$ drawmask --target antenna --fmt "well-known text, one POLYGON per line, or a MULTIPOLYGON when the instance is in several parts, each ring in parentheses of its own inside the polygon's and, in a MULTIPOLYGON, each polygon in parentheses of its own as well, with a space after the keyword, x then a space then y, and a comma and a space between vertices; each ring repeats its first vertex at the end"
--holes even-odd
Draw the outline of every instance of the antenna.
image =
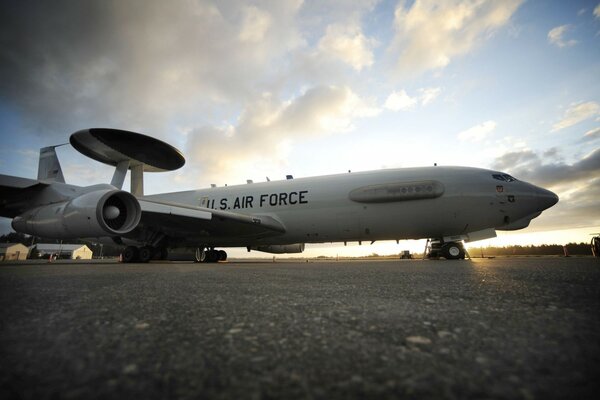
POLYGON ((149 136, 133 132, 115 129, 99 128, 90 128, 73 133, 70 137, 70 144, 82 154, 100 162, 117 167, 110 184, 121 189, 128 169, 131 170, 131 193, 135 196, 143 196, 143 172, 159 172, 176 170, 185 164, 185 159, 179 150, 164 142, 149 136))

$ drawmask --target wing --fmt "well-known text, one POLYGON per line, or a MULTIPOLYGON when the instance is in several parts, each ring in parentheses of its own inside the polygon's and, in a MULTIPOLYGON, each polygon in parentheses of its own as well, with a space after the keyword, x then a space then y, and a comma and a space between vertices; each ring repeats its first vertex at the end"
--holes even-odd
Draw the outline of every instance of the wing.
POLYGON ((21 214, 31 208, 31 199, 41 192, 48 184, 36 180, 0 174, 0 216, 9 218, 13 218, 21 214))
POLYGON ((203 242, 207 244, 216 243, 223 245, 230 243, 244 243, 244 241, 282 234, 286 231, 282 224, 270 216, 248 215, 181 204, 139 199, 142 215, 138 228, 132 232, 134 236, 148 240, 155 235, 164 235, 174 241, 182 244, 203 242))

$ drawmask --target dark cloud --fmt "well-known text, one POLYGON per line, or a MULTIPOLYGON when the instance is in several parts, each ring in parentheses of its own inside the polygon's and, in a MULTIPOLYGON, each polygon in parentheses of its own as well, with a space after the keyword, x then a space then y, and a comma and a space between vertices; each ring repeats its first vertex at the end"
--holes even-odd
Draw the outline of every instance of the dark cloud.
POLYGON ((600 176, 600 148, 597 148, 582 159, 572 164, 567 164, 562 161, 557 161, 557 152, 553 151, 547 152, 541 157, 536 153, 530 150, 526 150, 515 152, 509 152, 497 158, 493 164, 493 168, 504 171, 508 171, 521 179, 535 183, 544 186, 556 186, 567 183, 574 184, 600 176))
POLYGON ((80 1, 59 0, 50 2, 44 1, 10 2, 1 6, 0 14, 0 103, 16 111, 34 132, 60 134, 88 126, 115 126, 146 131, 162 130, 175 115, 196 115, 203 105, 226 101, 239 104, 253 97, 257 83, 263 80, 274 60, 301 43, 292 22, 300 3, 296 1, 263 2, 252 7, 231 1, 189 1, 167 2, 157 0, 131 1, 80 1))
POLYGON ((559 194, 560 200, 558 204, 543 213, 544 217, 534 220, 535 229, 542 230, 555 230, 575 228, 600 226, 600 178, 589 181, 588 183, 569 187, 565 187, 564 190, 555 190, 559 194))
POLYGON ((541 157, 536 153, 530 150, 507 153, 497 158, 492 166, 496 169, 509 172, 518 178, 553 190, 560 196, 560 202, 549 210, 544 212, 545 218, 536 221, 536 228, 541 229, 562 229, 600 225, 600 148, 597 148, 580 160, 568 165, 560 159, 558 151, 554 149, 544 152, 541 157))

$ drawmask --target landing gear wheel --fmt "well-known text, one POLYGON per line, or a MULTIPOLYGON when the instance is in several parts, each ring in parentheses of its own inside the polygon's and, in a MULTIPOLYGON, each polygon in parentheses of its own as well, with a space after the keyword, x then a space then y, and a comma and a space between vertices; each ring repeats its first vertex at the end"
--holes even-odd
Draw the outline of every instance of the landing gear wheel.
POLYGON ((140 262, 145 263, 149 262, 153 257, 155 252, 153 247, 151 246, 145 246, 139 249, 139 260, 140 262))
POLYGON ((196 248, 194 260, 195 263, 204 262, 206 261, 206 250, 202 248, 196 248))
POLYGON ((465 253, 464 249, 461 244, 452 242, 444 245, 441 250, 443 257, 450 260, 463 259, 465 258, 465 253))
POLYGON ((227 253, 224 251, 223 250, 219 250, 218 252, 217 250, 218 256, 218 261, 226 261, 227 259, 227 253))
POLYGON ((159 255, 159 259, 162 260, 166 260, 168 256, 168 252, 167 248, 163 247, 158 250, 159 255))
POLYGON ((217 251, 213 250, 208 250, 206 253, 206 258, 205 262, 213 263, 218 261, 218 255, 217 251))
POLYGON ((124 263, 130 263, 138 261, 139 255, 139 251, 137 247, 133 246, 129 246, 127 247, 126 247, 122 254, 122 259, 124 263))

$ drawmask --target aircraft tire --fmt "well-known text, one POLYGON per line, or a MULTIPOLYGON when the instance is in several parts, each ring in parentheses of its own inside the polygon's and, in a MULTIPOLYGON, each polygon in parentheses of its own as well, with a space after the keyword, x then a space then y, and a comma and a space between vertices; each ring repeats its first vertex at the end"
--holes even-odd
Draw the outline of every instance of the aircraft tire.
POLYGON ((217 251, 218 255, 218 261, 226 261, 227 259, 227 254, 226 252, 222 250, 219 250, 217 251))
POLYGON ((206 253, 206 258, 205 262, 212 263, 217 262, 219 258, 218 252, 214 250, 208 250, 206 253))
POLYGON ((194 261, 195 263, 206 262, 206 250, 203 248, 196 248, 194 261))
POLYGON ((454 260, 463 258, 464 260, 465 254, 464 250, 459 243, 451 242, 444 245, 441 250, 443 257, 449 260, 454 260))
POLYGON ((137 247, 133 246, 129 246, 127 247, 126 247, 122 254, 122 259, 124 263, 130 263, 138 261, 139 257, 139 250, 137 247))
POLYGON ((140 262, 145 263, 149 262, 153 257, 155 252, 153 247, 151 246, 145 246, 141 248, 140 247, 138 257, 140 262))
POLYGON ((161 260, 166 260, 168 257, 168 249, 165 247, 163 247, 158 250, 158 258, 161 260))

